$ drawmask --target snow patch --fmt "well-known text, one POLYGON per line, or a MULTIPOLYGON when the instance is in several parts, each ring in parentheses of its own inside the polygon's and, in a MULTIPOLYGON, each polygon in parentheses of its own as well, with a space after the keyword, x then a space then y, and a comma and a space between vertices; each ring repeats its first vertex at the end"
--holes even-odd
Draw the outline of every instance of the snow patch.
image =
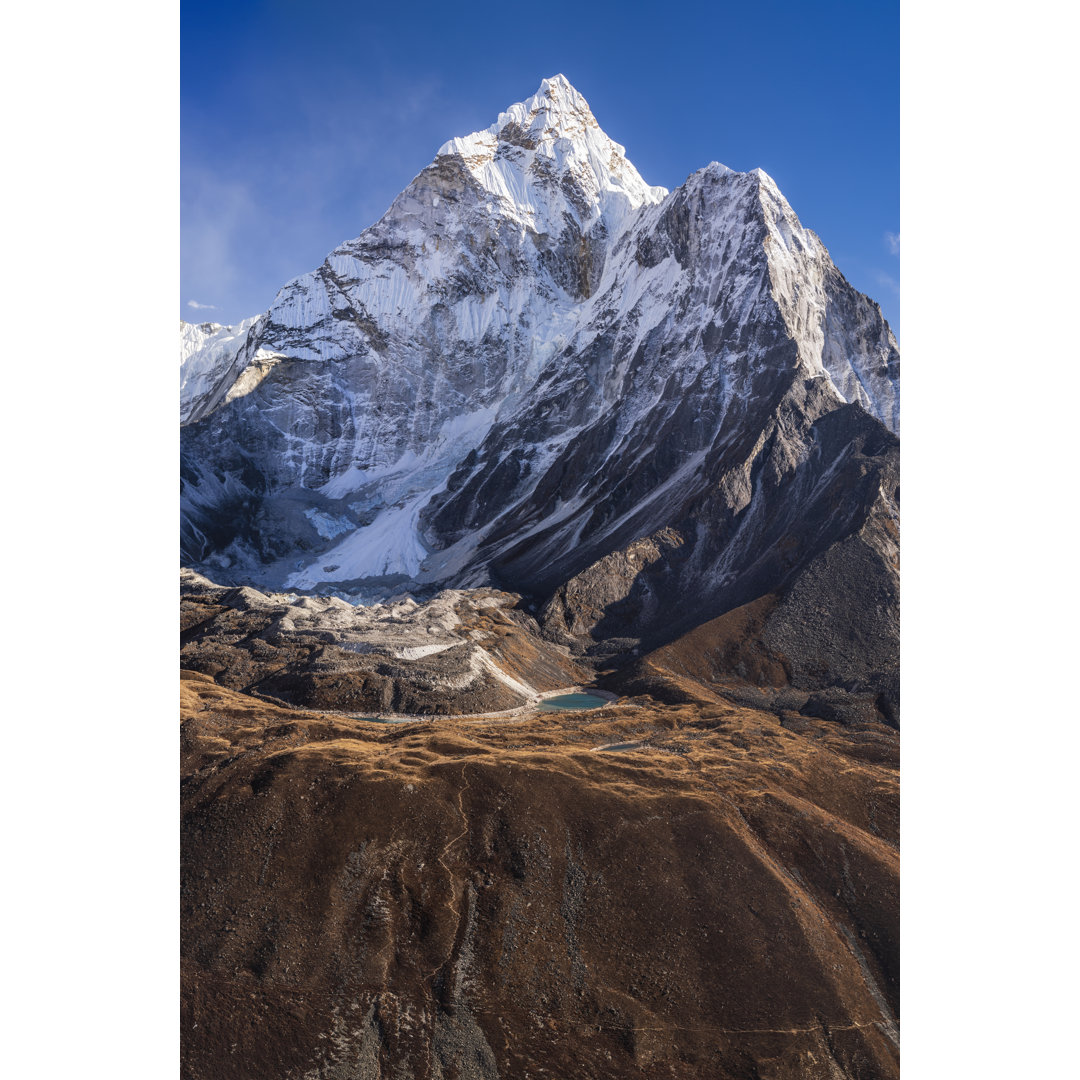
POLYGON ((381 511, 370 525, 357 529, 342 542, 319 557, 316 562, 290 575, 285 584, 287 588, 311 589, 324 582, 339 582, 368 577, 380 577, 399 574, 414 578, 419 573, 421 563, 428 553, 419 536, 419 512, 430 496, 425 492, 410 502, 381 511), (324 566, 333 566, 334 570, 325 570, 324 566))
POLYGON ((324 539, 331 539, 355 529, 356 523, 345 517, 334 517, 313 507, 305 511, 305 515, 319 534, 324 539))

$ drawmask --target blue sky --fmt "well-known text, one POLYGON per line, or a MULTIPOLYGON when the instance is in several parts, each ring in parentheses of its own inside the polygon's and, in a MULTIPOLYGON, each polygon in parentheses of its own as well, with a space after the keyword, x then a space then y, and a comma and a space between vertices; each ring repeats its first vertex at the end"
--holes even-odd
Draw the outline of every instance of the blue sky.
POLYGON ((626 151, 647 182, 673 188, 712 159, 742 171, 759 166, 773 176, 804 224, 817 231, 848 280, 878 301, 899 333, 899 5, 886 2, 610 4, 548 0, 543 5, 340 2, 336 0, 233 0, 225 5, 181 0, 181 318, 230 322, 264 311, 284 282, 319 265, 330 249, 371 225, 446 139, 489 126, 504 108, 533 94, 543 77, 562 72, 585 95, 600 124, 626 151))

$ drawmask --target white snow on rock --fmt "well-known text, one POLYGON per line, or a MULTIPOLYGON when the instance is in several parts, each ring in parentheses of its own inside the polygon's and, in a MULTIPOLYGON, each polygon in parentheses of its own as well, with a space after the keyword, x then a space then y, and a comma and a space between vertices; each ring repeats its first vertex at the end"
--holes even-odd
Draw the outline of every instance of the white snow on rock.
POLYGON ((180 320, 180 416, 182 425, 188 421, 197 403, 211 393, 232 365, 245 341, 249 330, 258 319, 251 317, 234 326, 227 326, 211 322, 193 324, 180 320))
MULTIPOLYGON (((221 450, 223 460, 256 460, 264 493, 290 492, 329 549, 281 560, 289 569, 273 582, 301 590, 365 578, 446 576, 466 566, 483 529, 432 551, 432 537, 421 533, 421 513, 435 498, 468 481, 478 469, 516 471, 506 490, 538 483, 574 440, 613 421, 597 444, 594 472, 626 458, 642 463, 633 439, 647 419, 696 393, 719 420, 761 385, 782 337, 804 378, 825 380, 837 402, 856 401, 895 432, 899 414, 898 351, 877 306, 847 285, 816 235, 803 227, 771 179, 760 170, 740 174, 714 161, 672 192, 646 184, 617 144, 602 131, 581 94, 561 74, 543 81, 535 95, 503 111, 488 129, 448 141, 375 225, 329 254, 323 265, 283 286, 267 314, 232 327, 182 324, 182 415, 193 445, 186 495, 193 549, 202 549, 216 504, 235 506, 249 496, 239 478, 218 476, 216 438, 238 442, 221 450), (199 421, 226 408, 221 432, 211 435, 199 421)), ((574 514, 587 505, 589 476, 544 518, 521 525, 527 535, 563 525, 576 538, 574 514)), ((693 479, 691 458, 675 475, 660 479, 648 502, 693 479)))
POLYGON ((665 188, 648 186, 625 156, 625 148, 611 140, 599 127, 584 97, 561 74, 543 81, 537 93, 527 101, 510 106, 488 129, 448 141, 439 150, 438 157, 453 156, 461 159, 484 190, 499 199, 499 209, 540 233, 559 233, 564 215, 572 216, 580 225, 602 220, 612 241, 616 238, 628 218, 641 206, 659 203, 668 193, 665 188), (578 180, 586 197, 584 207, 543 181, 548 176, 570 174, 578 180), (509 146, 516 148, 518 153, 499 152, 509 146))
POLYGON ((288 576, 285 588, 309 589, 321 582, 344 582, 356 579, 401 575, 412 578, 417 576, 428 551, 419 538, 418 518, 420 510, 429 497, 426 493, 406 504, 382 511, 369 526, 353 531, 346 539, 320 556, 316 563, 288 576))

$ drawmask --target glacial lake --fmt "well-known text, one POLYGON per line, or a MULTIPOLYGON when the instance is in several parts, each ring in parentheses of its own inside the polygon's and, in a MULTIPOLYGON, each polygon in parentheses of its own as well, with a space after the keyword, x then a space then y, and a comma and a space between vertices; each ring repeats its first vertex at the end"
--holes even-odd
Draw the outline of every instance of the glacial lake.
POLYGON ((610 703, 609 699, 592 694, 584 693, 572 693, 545 699, 538 706, 538 711, 549 712, 557 712, 590 709, 597 708, 610 703))

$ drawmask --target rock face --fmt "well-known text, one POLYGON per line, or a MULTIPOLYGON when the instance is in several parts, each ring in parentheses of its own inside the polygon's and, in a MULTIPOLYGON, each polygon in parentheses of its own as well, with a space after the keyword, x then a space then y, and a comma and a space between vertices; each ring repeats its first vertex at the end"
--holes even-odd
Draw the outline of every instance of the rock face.
POLYGON ((778 659, 792 684, 811 688, 838 686, 855 691, 887 694, 897 710, 899 607, 899 442, 857 406, 842 406, 811 422, 790 395, 740 466, 727 472, 724 483, 688 502, 673 524, 602 558, 557 588, 540 617, 550 639, 587 651, 596 639, 617 639, 647 649, 767 595, 782 599, 762 630, 762 643, 778 659), (801 430, 802 463, 792 463, 792 433, 801 430))
MULTIPOLYGON (((256 320, 182 430, 184 558, 221 581, 375 597, 402 589, 496 586, 546 599, 575 575, 651 536, 664 549, 623 596, 640 614, 635 636, 654 640, 790 584, 797 572, 877 515, 894 519, 899 360, 896 344, 876 305, 852 289, 764 172, 736 173, 714 162, 672 193, 647 185, 565 79, 557 76, 483 132, 447 143, 378 223, 281 291, 270 311, 256 320), (654 602, 660 583, 687 626, 671 627, 672 608, 654 602)), ((596 620, 596 599, 589 601, 590 634, 625 636, 617 611, 596 620)))
POLYGON ((182 1075, 192 1080, 276 1078, 521 1078, 525 1077, 846 1080, 897 1077, 897 735, 873 721, 845 726, 805 715, 789 720, 713 698, 701 683, 695 706, 634 698, 592 713, 489 723, 448 721, 393 727, 275 707, 190 674, 183 686, 182 1075))

